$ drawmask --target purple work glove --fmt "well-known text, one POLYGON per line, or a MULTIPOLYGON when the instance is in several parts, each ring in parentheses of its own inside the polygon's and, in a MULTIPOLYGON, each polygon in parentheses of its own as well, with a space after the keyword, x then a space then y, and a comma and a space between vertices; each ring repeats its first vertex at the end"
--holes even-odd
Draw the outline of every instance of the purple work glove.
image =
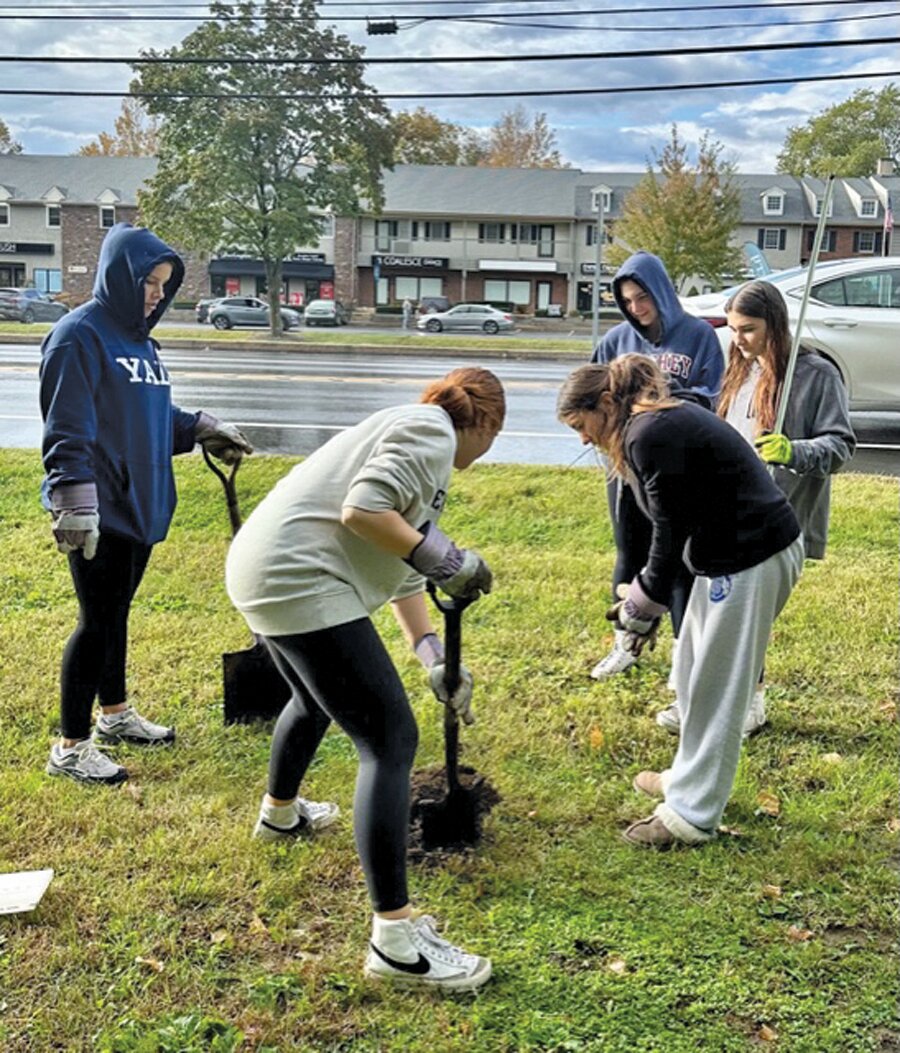
POLYGON ((459 675, 459 683, 452 695, 446 689, 445 676, 444 648, 440 639, 435 633, 427 633, 416 643, 414 650, 418 658, 429 672, 430 686, 436 698, 454 712, 467 726, 475 723, 475 718, 471 711, 471 703, 473 691, 473 678, 469 670, 460 664, 459 675))
POLYGON ((94 559, 100 536, 100 521, 96 487, 94 482, 58 485, 51 494, 52 531, 58 550, 65 555, 82 549, 85 560, 94 559))
POLYGON ((207 452, 227 465, 232 465, 240 461, 244 454, 253 454, 253 447, 242 433, 236 426, 222 422, 205 412, 201 412, 195 429, 195 440, 202 444, 207 452))
POLYGON ((432 523, 428 522, 422 529, 422 539, 405 561, 453 598, 476 600, 480 595, 490 593, 492 585, 492 572, 484 560, 472 550, 460 549, 432 523))

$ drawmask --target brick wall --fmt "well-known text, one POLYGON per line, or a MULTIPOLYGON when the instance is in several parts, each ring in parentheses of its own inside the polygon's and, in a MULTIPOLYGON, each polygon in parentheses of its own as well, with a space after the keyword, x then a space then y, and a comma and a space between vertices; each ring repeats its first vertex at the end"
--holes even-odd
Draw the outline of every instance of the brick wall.
POLYGON ((335 289, 335 298, 348 305, 354 305, 360 303, 372 304, 375 300, 371 290, 371 272, 368 276, 369 289, 368 298, 362 296, 357 269, 357 223, 355 219, 335 217, 334 249, 335 289))

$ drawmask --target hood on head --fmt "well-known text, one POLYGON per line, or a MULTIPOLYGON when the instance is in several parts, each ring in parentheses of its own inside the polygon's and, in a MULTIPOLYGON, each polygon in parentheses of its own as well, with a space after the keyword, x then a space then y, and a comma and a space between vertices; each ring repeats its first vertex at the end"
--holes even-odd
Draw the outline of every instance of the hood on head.
POLYGON ((184 265, 177 253, 149 230, 119 222, 110 229, 102 244, 93 293, 93 297, 107 309, 127 332, 142 338, 157 324, 174 297, 184 278, 184 265), (149 317, 144 316, 145 280, 156 266, 164 261, 172 264, 172 274, 164 289, 164 296, 149 317))
POLYGON ((671 280, 668 275, 662 262, 657 256, 645 251, 639 251, 627 259, 617 272, 613 282, 613 293, 619 307, 626 319, 643 338, 648 338, 645 329, 626 311, 621 294, 621 283, 625 280, 635 281, 650 294, 659 314, 661 326, 660 338, 663 338, 685 314, 671 280))

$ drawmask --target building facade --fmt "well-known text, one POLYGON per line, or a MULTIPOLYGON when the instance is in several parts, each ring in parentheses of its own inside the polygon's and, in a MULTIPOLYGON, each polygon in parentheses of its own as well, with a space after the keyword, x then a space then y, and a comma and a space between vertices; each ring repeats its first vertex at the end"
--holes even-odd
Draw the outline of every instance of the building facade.
MULTIPOLYGON (((624 201, 644 173, 594 173, 571 169, 511 169, 401 165, 385 173, 383 212, 357 218, 324 216, 317 244, 298 248, 283 264, 282 300, 299 306, 315 298, 337 298, 351 305, 379 308, 430 297, 501 304, 524 313, 590 311, 598 253, 598 218, 603 215, 603 242, 613 239, 624 201)), ((137 196, 157 166, 153 158, 5 155, 0 156, 0 286, 32 285, 51 293, 66 293, 74 303, 89 297, 102 238, 115 221, 138 221, 137 196)), ((773 270, 808 262, 825 188, 820 180, 771 174, 740 174, 741 220, 733 241, 760 250, 773 270)), ((900 178, 886 161, 870 179, 838 179, 829 213, 821 258, 900 255, 900 245, 884 223, 889 203, 900 204, 900 178)), ((263 263, 247 256, 186 254, 187 276, 179 297, 181 303, 217 295, 260 295, 266 292, 263 263)), ((611 275, 601 255, 601 289, 608 289, 611 275)), ((700 281, 692 291, 707 291, 700 281)))

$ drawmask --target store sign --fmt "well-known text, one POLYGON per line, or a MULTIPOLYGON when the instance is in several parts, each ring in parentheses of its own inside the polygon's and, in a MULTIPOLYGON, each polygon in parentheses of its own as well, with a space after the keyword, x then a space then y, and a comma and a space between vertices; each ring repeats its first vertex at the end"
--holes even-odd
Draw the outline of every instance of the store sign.
POLYGON ((380 270, 389 269, 446 269, 449 264, 449 259, 445 258, 426 256, 372 255, 372 266, 380 270))
POLYGON ((24 243, 0 242, 0 253, 13 254, 53 255, 55 251, 55 246, 51 243, 24 243))
POLYGON ((596 274, 596 264, 593 262, 583 262, 580 266, 580 274, 590 276, 596 274))
POLYGON ((67 273, 72 274, 88 274, 88 267, 83 265, 69 265, 67 268, 67 273))
POLYGON ((323 253, 300 252, 292 254, 291 261, 295 262, 315 264, 326 264, 326 255, 323 253))

